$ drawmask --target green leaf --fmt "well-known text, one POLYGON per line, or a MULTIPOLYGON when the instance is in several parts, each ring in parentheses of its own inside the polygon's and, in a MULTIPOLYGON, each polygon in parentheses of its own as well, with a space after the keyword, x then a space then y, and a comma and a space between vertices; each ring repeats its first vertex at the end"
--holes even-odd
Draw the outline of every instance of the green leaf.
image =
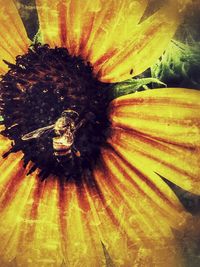
POLYGON ((41 32, 39 29, 38 31, 35 35, 33 39, 33 44, 40 43, 44 43, 42 41, 42 37, 41 32))
POLYGON ((179 41, 172 40, 169 46, 161 58, 157 61, 155 65, 151 67, 151 71, 152 77, 159 79, 165 83, 169 86, 174 87, 183 87, 196 88, 200 88, 200 75, 199 77, 200 69, 200 42, 194 42, 191 44, 185 44, 179 41))
POLYGON ((152 84, 156 84, 162 87, 166 87, 166 84, 160 81, 159 79, 155 78, 133 78, 131 79, 130 79, 120 83, 116 83, 113 87, 112 85, 111 94, 113 99, 118 97, 121 96, 129 94, 134 93, 137 91, 147 90, 152 88, 152 84))

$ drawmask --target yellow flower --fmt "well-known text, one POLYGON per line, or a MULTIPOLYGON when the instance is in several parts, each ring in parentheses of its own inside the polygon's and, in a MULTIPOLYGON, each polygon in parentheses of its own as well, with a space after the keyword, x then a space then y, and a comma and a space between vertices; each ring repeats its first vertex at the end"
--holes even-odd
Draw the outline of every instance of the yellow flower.
MULTIPOLYGON (((67 69, 70 76, 74 69, 74 65, 69 69, 70 60, 77 63, 77 69, 84 68, 80 58, 91 64, 94 78, 91 86, 105 86, 109 83, 119 82, 141 73, 153 64, 163 52, 176 30, 180 17, 176 8, 169 5, 163 7, 146 19, 141 20, 148 4, 147 0, 127 0, 123 1, 89 0, 36 0, 42 42, 50 46, 37 45, 29 51, 30 42, 14 2, 0 0, 1 5, 0 22, 1 28, 0 41, 0 71, 3 76, 0 85, 4 125, 0 128, 6 136, 0 135, 1 154, 0 163, 0 252, 1 266, 8 266, 13 259, 20 266, 28 267, 43 266, 127 266, 180 266, 180 261, 171 227, 179 229, 189 215, 185 211, 176 196, 163 180, 161 175, 181 187, 194 193, 200 193, 198 178, 199 166, 200 124, 199 119, 200 104, 198 98, 200 93, 194 90, 170 88, 139 92, 118 98, 110 103, 108 108, 109 130, 106 140, 99 148, 99 156, 94 165, 93 159, 84 161, 85 152, 81 137, 86 136, 79 131, 87 128, 87 133, 99 127, 93 110, 88 112, 78 124, 73 116, 82 116, 77 103, 91 103, 93 98, 86 95, 87 101, 79 99, 83 96, 82 82, 74 85, 67 80, 68 87, 76 90, 80 86, 80 95, 69 94, 69 89, 61 86, 67 84, 61 79, 67 69), (71 150, 71 146, 64 158, 69 160, 63 163, 60 155, 55 155, 50 144, 50 153, 45 144, 43 153, 41 146, 47 136, 34 140, 27 141, 20 135, 44 126, 40 119, 40 113, 43 112, 44 120, 51 122, 57 116, 53 112, 67 96, 70 104, 68 111, 73 111, 68 122, 81 125, 77 135, 72 142, 72 146, 76 141, 78 149, 71 150), (79 175, 70 180, 71 173, 67 173, 67 179, 62 180, 59 170, 66 170, 65 166, 69 161, 72 166, 72 173, 82 163, 79 175), (55 95, 54 89, 63 89, 65 94, 56 100, 48 101, 46 110, 46 98, 34 98, 41 93, 41 87, 43 95, 51 93, 55 95), (60 66, 60 60, 63 65, 63 58, 69 59, 67 67, 60 66), (52 83, 53 89, 46 88, 48 78, 52 83), (46 177, 42 168, 50 170, 46 177), (92 168, 86 168, 85 161, 88 165, 92 161, 92 168), (75 100, 74 109, 71 104, 75 100), (51 165, 57 168, 55 172, 51 165), (91 123, 92 127, 85 127, 91 123), (72 164, 72 157, 76 162, 72 164), (66 47, 60 49, 54 47, 66 47)), ((69 134, 76 135, 71 125, 67 130, 69 134)), ((97 102, 98 106, 102 99, 102 94, 97 102)), ((87 74, 91 67, 85 66, 87 74)), ((86 142, 86 148, 90 147, 88 144, 92 139, 86 142)), ((76 72, 73 77, 79 78, 76 72)), ((83 76, 84 84, 88 85, 83 76)), ((62 107, 68 108, 66 103, 62 107)))

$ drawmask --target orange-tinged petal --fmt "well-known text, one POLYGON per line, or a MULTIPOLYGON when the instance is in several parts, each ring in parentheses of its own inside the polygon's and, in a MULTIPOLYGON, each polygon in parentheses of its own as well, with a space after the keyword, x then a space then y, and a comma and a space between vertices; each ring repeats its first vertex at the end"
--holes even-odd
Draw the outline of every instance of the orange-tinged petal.
POLYGON ((95 220, 91 221, 90 216, 91 211, 88 203, 89 201, 86 194, 84 189, 79 188, 74 184, 66 184, 60 192, 59 202, 60 210, 60 217, 61 229, 65 259, 69 266, 103 266, 105 261, 101 241, 101 237, 98 232, 98 227, 99 221, 95 220))
POLYGON ((58 192, 57 180, 53 178, 49 178, 46 182, 40 182, 35 174, 36 177, 25 177, 26 180, 32 179, 33 181, 32 187, 29 184, 29 197, 24 207, 25 208, 23 216, 23 227, 20 232, 20 235, 18 241, 17 259, 19 263, 23 266, 51 266, 60 267, 64 258, 62 247, 61 237, 60 232, 59 217, 58 200, 58 192))
POLYGON ((7 65, 2 60, 6 60, 12 63, 14 63, 17 55, 20 55, 25 53, 30 43, 29 39, 28 39, 26 31, 22 21, 20 17, 15 4, 14 1, 10 0, 6 1, 0 0, 0 4, 1 8, 0 13, 0 24, 1 28, 0 39, 0 72, 1 74, 5 73, 8 69, 7 65))
POLYGON ((99 0, 92 1, 88 0, 84 1, 78 0, 55 1, 49 0, 36 0, 36 4, 38 12, 41 35, 43 43, 48 43, 51 47, 60 46, 67 47, 67 48, 71 55, 80 55, 80 49, 88 38, 88 36, 91 31, 92 24, 95 16, 101 4, 99 0))
MULTIPOLYGON (((101 193, 101 202, 97 191, 96 196, 93 193, 93 199, 96 199, 95 204, 95 210, 92 210, 92 214, 98 216, 100 223, 98 227, 104 242, 108 248, 109 253, 116 266, 130 266, 137 263, 140 259, 145 266, 149 260, 149 266, 154 262, 160 261, 161 266, 164 258, 170 251, 171 242, 174 242, 169 225, 179 227, 176 220, 183 222, 185 219, 185 215, 181 206, 175 196, 167 186, 162 182, 158 176, 133 169, 129 164, 119 157, 111 149, 102 150, 103 165, 95 169, 95 177, 98 188, 101 193), (160 183, 163 187, 155 193, 155 197, 152 198, 152 193, 156 186, 160 186, 160 183), (154 248, 148 250, 148 255, 139 256, 141 250, 146 251, 146 248, 154 248), (157 256, 159 252, 159 245, 161 250, 160 260, 157 256), (150 177, 146 184, 144 180, 148 177, 150 177), (165 241, 168 243, 168 248, 166 245, 165 241)), ((173 256, 170 258, 171 264, 177 264, 173 256)), ((162 266, 170 266, 170 262, 166 264, 162 266)))
MULTIPOLYGON (((58 203, 58 190, 55 179, 49 179, 48 182, 39 182, 38 172, 32 175, 26 176, 28 170, 24 169, 22 160, 23 154, 20 152, 16 153, 12 153, 5 159, 1 158, 0 163, 0 218, 1 222, 0 227, 1 251, 0 249, 1 261, 9 263, 12 259, 16 258, 20 266, 49 266, 49 264, 60 267, 61 264, 64 258, 61 248, 62 245, 58 220, 59 211, 57 203, 58 203)), ((1 156, 10 149, 10 141, 1 135, 0 139, 1 151, 1 156)), ((2 126, 0 130, 4 130, 2 126)))
POLYGON ((178 6, 176 2, 169 1, 169 4, 144 21, 139 22, 146 8, 148 0, 133 0, 121 1, 108 0, 110 1, 100 0, 90 1, 72 0, 60 1, 44 0, 36 0, 39 17, 42 40, 47 43, 52 47, 61 46, 67 47, 71 55, 81 55, 85 61, 90 61, 94 68, 95 73, 102 82, 118 82, 129 78, 142 72, 152 65, 159 57, 163 52, 175 32, 181 17, 178 13, 183 8, 178 6))
POLYGON ((194 193, 200 193, 198 185, 199 181, 199 162, 200 164, 199 155, 199 149, 190 149, 172 144, 167 143, 153 139, 133 131, 134 132, 117 129, 113 130, 113 134, 109 141, 110 143, 117 152, 128 160, 133 164, 137 161, 143 163, 145 169, 153 171, 165 177, 174 183, 183 188, 194 193))
POLYGON ((124 201, 124 205, 130 205, 130 210, 133 209, 132 212, 136 212, 139 218, 138 223, 141 219, 145 224, 141 226, 138 225, 138 229, 143 232, 148 236, 147 232, 152 231, 151 235, 157 234, 160 230, 164 237, 164 225, 159 230, 158 226, 154 226, 150 223, 155 215, 155 213, 161 226, 160 218, 162 220, 163 224, 170 225, 177 228, 177 217, 182 221, 184 220, 184 215, 183 208, 177 198, 168 186, 163 181, 161 178, 150 170, 146 170, 141 162, 136 161, 135 166, 129 163, 128 159, 110 149, 110 151, 103 151, 104 164, 106 168, 109 179, 110 190, 114 190, 116 197, 121 195, 121 201, 124 201), (154 227, 157 227, 157 231, 156 232, 154 227), (138 203, 136 207, 135 203, 138 203))
POLYGON ((119 127, 131 129, 153 137, 153 138, 167 142, 174 143, 181 145, 196 147, 200 145, 200 116, 199 118, 200 105, 199 101, 200 93, 198 90, 194 90, 177 88, 170 88, 168 89, 163 89, 149 90, 121 97, 113 101, 111 105, 111 111, 110 118, 111 116, 112 127, 119 127))
POLYGON ((59 210, 57 205, 58 199, 58 189, 56 185, 56 180, 50 179, 46 182, 39 182, 38 177, 38 173, 26 176, 27 171, 23 167, 22 156, 20 152, 16 154, 11 154, 4 161, 0 168, 1 175, 0 200, 0 221, 1 219, 0 230, 1 247, 0 251, 1 259, 8 263, 13 259, 16 258, 19 265, 24 267, 33 266, 60 266, 64 258, 62 253, 61 246, 60 233, 58 221, 59 210))
POLYGON ((79 0, 75 1, 76 0, 71 0, 68 8, 66 11, 68 15, 66 18, 66 23, 68 31, 66 41, 66 46, 71 54, 76 56, 81 55, 85 59, 83 50, 88 41, 91 40, 92 36, 97 32, 99 20, 101 21, 103 14, 104 16, 103 6, 107 4, 105 0, 97 0, 93 1, 87 0, 83 1, 79 0), (99 18, 100 15, 100 20, 99 18))
MULTIPOLYGON (((103 163, 94 170, 93 184, 85 178, 82 185, 76 185, 72 183, 61 184, 54 176, 42 182, 37 177, 38 173, 26 176, 26 171, 22 168, 21 153, 9 155, 0 169, 1 174, 9 166, 10 170, 2 177, 0 220, 1 258, 5 263, 15 258, 18 265, 24 267, 49 266, 60 267, 63 262, 69 266, 104 266, 106 261, 105 248, 115 266, 131 266, 131 264, 146 264, 159 266, 176 266, 181 261, 176 250, 176 244, 169 226, 178 227, 186 217, 172 191, 164 183, 158 197, 151 188, 146 191, 145 185, 139 182, 138 172, 134 172, 125 161, 110 150, 102 150, 103 163), (123 167, 124 173, 120 172, 123 167)), ((156 189, 154 185, 162 182, 158 176, 151 174, 152 189, 156 189)), ((148 174, 143 172, 145 180, 148 174)))
POLYGON ((100 2, 106 2, 103 0, 98 0, 92 1, 88 0, 84 1, 78 0, 55 1, 49 0, 36 0, 36 4, 38 12, 42 40, 44 43, 48 43, 51 47, 60 46, 68 47, 67 48, 71 55, 79 55, 81 47, 85 46, 90 34, 94 34, 98 27, 94 28, 93 25, 94 20, 96 21, 97 14, 104 15, 98 11, 102 10, 103 4, 100 2))
MULTIPOLYGON (((23 215, 26 211, 28 200, 29 202, 29 196, 33 186, 34 180, 30 177, 26 178, 24 174, 20 177, 15 177, 11 175, 9 176, 12 183, 12 179, 14 185, 15 179, 21 179, 21 183, 19 187, 18 187, 16 191, 11 188, 9 193, 12 197, 12 201, 10 201, 9 205, 1 206, 0 218, 1 218, 0 234, 1 238, 1 252, 0 250, 1 259, 3 259, 7 262, 11 261, 14 258, 20 255, 21 250, 19 240, 20 242, 20 237, 23 232, 25 224, 24 220, 23 215)), ((21 266, 26 266, 22 261, 21 266)), ((26 250, 24 250, 24 255, 26 250)), ((28 246, 28 241, 27 244, 28 246)))
POLYGON ((36 0, 36 5, 38 13, 41 36, 43 43, 47 43, 48 44, 52 47, 59 46, 63 46, 65 41, 67 28, 66 21, 66 7, 70 1, 64 1, 44 0, 36 0))
MULTIPOLYGON (((116 47, 116 51, 108 56, 110 59, 99 63, 94 61, 94 69, 98 76, 101 81, 106 82, 119 82, 128 79, 141 73, 154 64, 158 58, 162 55, 167 46, 175 32, 179 23, 179 17, 175 11, 174 12, 170 6, 167 6, 158 11, 154 14, 134 27, 134 31, 130 32, 130 36, 127 32, 126 42, 122 43, 122 45, 118 47, 111 45, 113 51, 116 47)), ((122 30, 123 32, 123 25, 122 30)))
MULTIPOLYGON (((0 157, 6 152, 10 149, 11 145, 11 141, 7 138, 3 136, 0 134, 0 157)), ((4 131, 4 127, 0 126, 0 133, 3 129, 4 131)), ((0 163, 1 163, 3 159, 0 158, 0 163)))
POLYGON ((98 11, 98 18, 94 22, 94 28, 91 29, 91 34, 84 48, 84 56, 86 56, 88 60, 90 60, 96 69, 100 65, 106 61, 109 60, 112 55, 124 49, 125 44, 129 43, 130 39, 133 35, 137 24, 142 16, 147 5, 147 0, 137 1, 139 0, 131 1, 133 0, 120 1, 108 1, 102 6, 102 10, 98 11), (98 26, 98 28, 95 27, 98 26))
POLYGON ((15 257, 17 264, 23 267, 34 267, 38 266, 49 267, 49 266, 58 267, 64 262, 70 266, 104 266, 105 260, 101 240, 98 234, 96 222, 89 221, 85 214, 91 210, 85 211, 85 203, 77 187, 72 184, 61 185, 56 177, 49 177, 48 180, 40 181, 38 177, 38 171, 34 174, 26 176, 27 171, 23 167, 23 162, 21 152, 16 154, 11 154, 4 161, 0 168, 1 175, 0 192, 0 218, 1 222, 0 227, 1 250, 0 248, 1 261, 9 263, 15 257))
POLYGON ((51 47, 60 46, 66 47, 71 55, 81 56, 85 61, 89 61, 92 64, 95 75, 103 82, 118 82, 129 78, 134 75, 137 75, 145 70, 155 62, 163 52, 174 33, 179 23, 179 17, 177 13, 177 8, 173 8, 169 5, 161 9, 141 23, 139 22, 147 6, 148 0, 132 0, 120 1, 108 0, 110 1, 100 0, 91 1, 71 0, 64 1, 40 0, 36 1, 39 17, 40 27, 42 39, 44 43, 48 43, 51 47))
POLYGON ((20 175, 23 170, 22 165, 20 162, 22 157, 21 153, 16 153, 18 154, 13 154, 8 157, 6 161, 4 158, 1 162, 0 171, 1 171, 0 182, 0 198, 1 206, 0 210, 3 209, 9 205, 13 198, 15 193, 11 194, 10 189, 14 192, 19 188, 19 187, 21 183, 21 177, 16 176, 20 175))
POLYGON ((159 174, 185 189, 195 193, 200 193, 199 187, 200 161, 200 116, 199 118, 200 105, 198 101, 200 94, 197 90, 181 89, 160 89, 156 90, 141 92, 116 99, 112 103, 110 117, 113 129, 109 142, 116 151, 128 160, 134 165, 135 162, 142 162, 145 169, 154 171, 159 174))

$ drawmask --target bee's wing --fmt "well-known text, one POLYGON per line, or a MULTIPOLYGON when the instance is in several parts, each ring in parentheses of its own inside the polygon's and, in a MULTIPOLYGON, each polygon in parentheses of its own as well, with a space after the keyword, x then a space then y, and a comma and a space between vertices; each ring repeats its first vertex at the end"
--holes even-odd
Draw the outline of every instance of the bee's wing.
POLYGON ((53 129, 54 128, 54 124, 51 125, 37 129, 22 136, 21 139, 24 141, 38 138, 45 133, 53 129))

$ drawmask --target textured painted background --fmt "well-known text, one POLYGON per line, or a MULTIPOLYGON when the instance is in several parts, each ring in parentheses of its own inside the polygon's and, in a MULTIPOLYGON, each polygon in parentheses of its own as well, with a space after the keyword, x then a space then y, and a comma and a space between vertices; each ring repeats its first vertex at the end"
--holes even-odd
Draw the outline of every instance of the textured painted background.
MULTIPOLYGON (((187 10, 185 18, 176 35, 175 39, 196 48, 196 52, 187 60, 187 73, 181 72, 181 65, 173 67, 174 75, 169 74, 166 70, 161 78, 163 82, 170 86, 192 88, 200 88, 200 4, 199 0, 194 0, 191 6, 187 10)), ((168 183, 180 199, 182 203, 189 212, 193 214, 193 220, 188 223, 184 233, 174 232, 179 241, 186 267, 200 267, 200 202, 200 196, 193 195, 168 182, 168 183)), ((35 10, 35 4, 34 0, 18 0, 18 7, 30 38, 33 39, 34 36, 38 29, 38 25, 37 14, 35 10)), ((152 0, 151 6, 148 10, 149 14, 156 9, 160 5, 160 1, 156 0, 152 0)), ((107 256, 107 266, 113 266, 108 254, 107 256)), ((165 62, 165 64, 169 64, 168 69, 172 68, 173 60, 172 57, 172 62, 165 62)), ((150 71, 149 69, 143 76, 149 77, 150 71)), ((186 57, 187 55, 187 51, 185 51, 186 57)))

